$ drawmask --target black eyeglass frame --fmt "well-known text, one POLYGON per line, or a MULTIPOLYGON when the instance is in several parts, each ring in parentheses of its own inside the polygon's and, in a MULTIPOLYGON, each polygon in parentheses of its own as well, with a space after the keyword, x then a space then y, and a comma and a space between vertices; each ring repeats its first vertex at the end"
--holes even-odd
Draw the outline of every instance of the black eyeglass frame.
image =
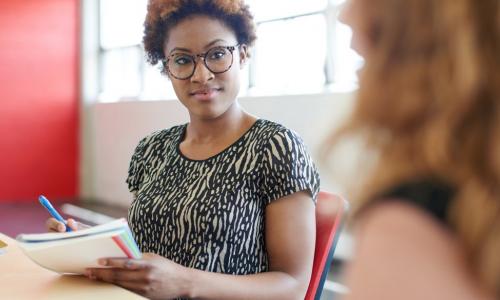
POLYGON ((170 75, 175 78, 179 80, 187 80, 191 78, 194 74, 197 66, 197 62, 196 58, 201 58, 205 66, 211 73, 216 74, 220 74, 226 72, 231 68, 234 61, 234 57, 233 53, 235 49, 239 47, 242 44, 237 44, 233 46, 217 46, 211 48, 206 52, 193 55, 185 54, 193 59, 194 65, 192 72, 189 76, 183 77, 178 77, 173 74, 170 70, 168 66, 168 62, 176 53, 170 55, 166 58, 162 59, 163 66, 170 75), (206 58, 207 54, 215 49, 222 49, 226 49, 230 52, 231 56, 231 62, 229 66, 223 71, 215 72, 207 65, 206 58))

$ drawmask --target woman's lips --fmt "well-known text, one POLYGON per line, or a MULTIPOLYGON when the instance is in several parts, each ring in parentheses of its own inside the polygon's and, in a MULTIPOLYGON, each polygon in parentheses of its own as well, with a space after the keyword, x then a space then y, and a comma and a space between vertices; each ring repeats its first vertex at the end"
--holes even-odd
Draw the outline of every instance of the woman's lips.
POLYGON ((219 93, 222 89, 216 88, 210 88, 208 89, 201 89, 190 93, 191 96, 200 101, 210 101, 215 99, 215 98, 219 93))

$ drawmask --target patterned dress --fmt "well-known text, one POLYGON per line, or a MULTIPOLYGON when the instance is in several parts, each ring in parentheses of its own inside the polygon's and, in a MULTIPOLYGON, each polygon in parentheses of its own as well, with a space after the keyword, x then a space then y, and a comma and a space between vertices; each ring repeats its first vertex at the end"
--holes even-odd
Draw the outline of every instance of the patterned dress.
POLYGON ((300 137, 292 131, 274 122, 259 119, 241 138, 220 153, 205 160, 193 160, 186 157, 179 151, 179 145, 184 138, 187 124, 156 132, 141 140, 132 156, 127 181, 130 191, 138 195, 129 208, 128 220, 141 252, 154 252, 182 265, 207 271, 239 275, 259 273, 269 270, 265 239, 265 207, 272 201, 299 191, 308 190, 314 202, 319 189, 319 175, 300 137))

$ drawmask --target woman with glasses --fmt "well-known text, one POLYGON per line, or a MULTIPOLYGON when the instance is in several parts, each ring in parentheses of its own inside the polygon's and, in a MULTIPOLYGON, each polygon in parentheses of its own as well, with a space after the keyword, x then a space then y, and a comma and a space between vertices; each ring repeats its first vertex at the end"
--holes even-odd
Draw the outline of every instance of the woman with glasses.
MULTIPOLYGON (((179 100, 189 111, 190 123, 155 132, 140 141, 131 160, 127 182, 134 199, 129 210, 129 223, 138 244, 144 254, 142 260, 106 259, 101 262, 106 268, 88 270, 88 277, 113 283, 152 298, 257 299, 302 299, 306 293, 311 273, 315 240, 315 200, 319 187, 318 173, 299 135, 281 125, 254 116, 243 110, 236 99, 239 91, 240 72, 249 57, 249 49, 256 38, 252 17, 247 6, 242 1, 204 0, 158 0, 149 2, 145 24, 144 45, 150 64, 162 63, 164 74, 169 78, 179 100)), ((49 227, 55 227, 63 224, 51 223, 49 227)))
POLYGON ((366 138, 369 152, 377 157, 364 185, 356 187, 359 192, 353 219, 357 221, 357 250, 349 269, 346 281, 351 291, 344 299, 455 299, 500 299, 500 1, 493 0, 349 0, 340 18, 353 28, 352 46, 366 59, 360 75, 360 86, 354 111, 349 122, 341 133, 366 138))

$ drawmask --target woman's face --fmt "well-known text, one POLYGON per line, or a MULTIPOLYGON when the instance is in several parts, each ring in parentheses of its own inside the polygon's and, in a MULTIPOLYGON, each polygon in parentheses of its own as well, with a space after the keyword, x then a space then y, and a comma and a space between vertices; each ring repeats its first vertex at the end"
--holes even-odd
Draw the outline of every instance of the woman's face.
MULTIPOLYGON (((213 119, 220 117, 230 109, 235 102, 240 86, 240 70, 247 57, 247 49, 245 45, 234 48, 233 61, 231 66, 225 73, 215 74, 206 67, 202 58, 197 57, 195 61, 195 71, 191 77, 183 80, 173 77, 172 74, 168 74, 176 94, 181 103, 187 108, 192 118, 213 119)), ((186 62, 181 57, 189 57, 184 54, 193 56, 206 52, 215 47, 237 46, 237 39, 234 32, 219 20, 205 16, 193 16, 182 21, 170 29, 164 48, 165 57, 179 57, 176 62, 180 66, 186 62)), ((220 53, 216 53, 215 58, 220 53)))
POLYGON ((346 0, 340 13, 339 17, 339 21, 349 26, 352 30, 351 48, 357 52, 360 55, 365 58, 369 49, 368 48, 368 34, 366 26, 367 22, 362 14, 362 1, 358 0, 346 0))

